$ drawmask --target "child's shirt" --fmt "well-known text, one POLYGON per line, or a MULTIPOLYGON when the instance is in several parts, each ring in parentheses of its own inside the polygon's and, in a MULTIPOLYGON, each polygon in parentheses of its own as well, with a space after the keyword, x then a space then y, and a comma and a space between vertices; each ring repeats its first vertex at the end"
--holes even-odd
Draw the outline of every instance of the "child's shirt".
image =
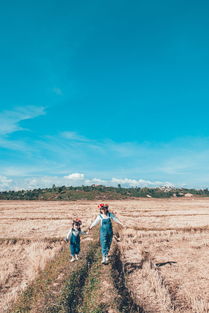
POLYGON ((117 223, 122 225, 122 224, 116 216, 112 213, 108 212, 107 217, 103 217, 105 216, 101 214, 100 213, 92 223, 90 227, 90 229, 95 226, 100 222, 100 225, 102 225, 102 219, 106 219, 109 218, 113 220, 117 223))
POLYGON ((83 235, 87 233, 85 232, 77 229, 71 228, 73 229, 70 229, 66 237, 66 238, 69 242, 73 234, 75 237, 76 237, 80 235, 83 235))

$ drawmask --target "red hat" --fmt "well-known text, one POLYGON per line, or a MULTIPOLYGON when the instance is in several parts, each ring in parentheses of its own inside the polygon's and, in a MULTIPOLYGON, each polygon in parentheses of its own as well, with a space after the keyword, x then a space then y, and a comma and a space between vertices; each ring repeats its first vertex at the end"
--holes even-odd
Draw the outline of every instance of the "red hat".
POLYGON ((108 208, 108 204, 102 204, 104 203, 98 205, 98 207, 99 209, 104 208, 108 208))
POLYGON ((73 223, 77 224, 82 225, 82 221, 78 218, 77 217, 74 221, 73 219, 73 223))

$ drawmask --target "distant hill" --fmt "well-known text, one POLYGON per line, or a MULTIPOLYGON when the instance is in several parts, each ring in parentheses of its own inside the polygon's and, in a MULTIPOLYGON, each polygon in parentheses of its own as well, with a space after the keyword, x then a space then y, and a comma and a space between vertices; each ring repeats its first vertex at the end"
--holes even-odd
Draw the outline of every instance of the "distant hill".
POLYGON ((168 187, 150 188, 145 187, 141 188, 137 187, 129 188, 124 188, 119 185, 116 187, 108 187, 101 185, 82 186, 76 187, 68 187, 64 186, 58 187, 53 184, 52 188, 35 189, 31 190, 7 191, 0 192, 0 200, 98 200, 96 199, 105 200, 116 200, 141 197, 154 198, 186 197, 201 196, 205 197, 209 196, 209 189, 190 189, 180 188, 182 189, 168 187))

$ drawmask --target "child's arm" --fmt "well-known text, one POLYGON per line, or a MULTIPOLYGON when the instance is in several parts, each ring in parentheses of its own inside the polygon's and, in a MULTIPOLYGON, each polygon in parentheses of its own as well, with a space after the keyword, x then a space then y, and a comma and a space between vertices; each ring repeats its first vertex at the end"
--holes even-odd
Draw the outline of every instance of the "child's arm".
POLYGON ((110 216, 114 221, 122 226, 124 226, 122 222, 112 213, 110 213, 110 216))
POLYGON ((80 231, 81 236, 82 235, 84 235, 88 234, 87 231, 80 231))
POLYGON ((66 243, 68 241, 70 241, 72 234, 72 230, 71 228, 67 235, 65 239, 66 243))
POLYGON ((90 230, 99 223, 101 219, 99 215, 98 215, 94 221, 92 223, 89 228, 89 230, 90 230))

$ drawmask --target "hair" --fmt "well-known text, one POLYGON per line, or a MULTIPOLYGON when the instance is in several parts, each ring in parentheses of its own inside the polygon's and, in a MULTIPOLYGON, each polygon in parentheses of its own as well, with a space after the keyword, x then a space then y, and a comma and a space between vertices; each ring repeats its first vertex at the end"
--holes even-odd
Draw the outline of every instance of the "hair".
POLYGON ((79 226, 78 230, 80 231, 81 230, 81 226, 80 228, 81 224, 79 222, 73 221, 72 224, 72 230, 74 226, 74 225, 78 225, 79 226))
POLYGON ((108 206, 104 206, 100 208, 100 213, 103 213, 101 211, 105 209, 106 207, 108 213, 109 211, 109 210, 108 206))

